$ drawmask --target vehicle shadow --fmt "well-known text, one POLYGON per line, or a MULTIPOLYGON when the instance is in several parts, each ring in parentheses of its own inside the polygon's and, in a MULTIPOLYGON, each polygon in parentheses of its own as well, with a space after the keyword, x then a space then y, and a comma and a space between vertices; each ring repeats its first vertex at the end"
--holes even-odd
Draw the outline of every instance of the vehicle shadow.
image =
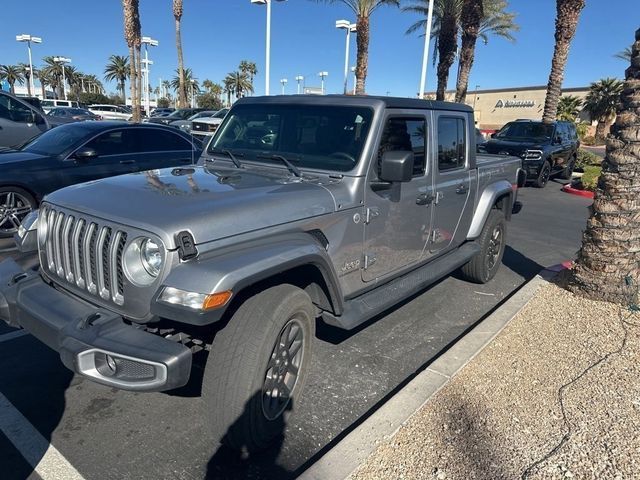
MULTIPOLYGON (((281 452, 285 439, 285 432, 287 421, 286 417, 293 412, 293 401, 289 402, 286 413, 273 422, 270 427, 275 435, 271 445, 268 449, 252 453, 248 451, 246 445, 242 446, 240 450, 235 450, 224 445, 220 445, 207 464, 206 479, 232 480, 247 479, 285 479, 294 478, 292 472, 278 464, 278 458, 281 452)), ((242 413, 228 429, 225 437, 234 429, 246 429, 247 422, 258 413, 255 410, 256 401, 261 401, 262 392, 258 392, 246 403, 242 413)))
POLYGON ((507 244, 504 254, 502 262, 504 266, 505 266, 521 277, 526 281, 531 279, 546 267, 539 264, 508 245, 507 244))

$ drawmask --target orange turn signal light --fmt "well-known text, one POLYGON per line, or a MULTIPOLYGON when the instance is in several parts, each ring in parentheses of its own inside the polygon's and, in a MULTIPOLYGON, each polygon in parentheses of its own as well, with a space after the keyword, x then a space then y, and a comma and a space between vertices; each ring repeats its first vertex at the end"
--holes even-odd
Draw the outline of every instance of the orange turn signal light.
POLYGON ((221 307, 227 304, 232 296, 232 291, 219 292, 221 293, 210 294, 205 297, 202 308, 204 310, 209 310, 221 307))

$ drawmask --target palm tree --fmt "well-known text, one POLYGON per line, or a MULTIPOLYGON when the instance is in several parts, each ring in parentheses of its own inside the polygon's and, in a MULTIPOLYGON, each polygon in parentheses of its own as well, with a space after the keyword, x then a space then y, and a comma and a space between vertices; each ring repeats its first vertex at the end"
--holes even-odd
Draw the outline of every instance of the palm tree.
POLYGON ((123 6, 124 27, 125 39, 129 48, 130 68, 130 82, 131 98, 133 110, 133 121, 140 122, 140 101, 139 97, 140 93, 139 82, 141 78, 139 66, 139 50, 141 39, 141 29, 139 13, 139 0, 123 0, 123 6))
POLYGON ((186 94, 186 81, 184 67, 184 63, 181 36, 181 20, 183 13, 183 0, 173 0, 173 14, 175 21, 176 43, 178 58, 178 70, 179 82, 180 82, 178 91, 179 107, 184 109, 187 105, 186 94))
POLYGON ((624 61, 626 62, 630 62, 631 60, 632 52, 631 47, 626 47, 625 49, 613 55, 614 57, 624 61))
POLYGON ((239 69, 241 72, 247 74, 249 77, 250 84, 251 82, 252 86, 254 82, 254 78, 257 74, 258 70, 255 62, 244 60, 240 62, 239 69))
MULTIPOLYGON (((484 44, 488 44, 490 35, 501 37, 509 41, 515 41, 513 32, 518 31, 519 27, 515 22, 516 15, 505 11, 508 6, 506 0, 483 0, 483 6, 484 14, 481 18, 478 29, 477 38, 481 39, 484 44)), ((442 18, 446 13, 451 17, 456 17, 459 24, 457 30, 464 34, 464 25, 462 25, 462 18, 463 0, 435 0, 431 36, 434 41, 434 49, 432 57, 434 67, 438 62, 441 39, 450 43, 446 51, 454 51, 454 60, 458 39, 454 45, 450 36, 441 35, 442 18)), ((427 20, 429 0, 413 0, 417 3, 403 7, 402 11, 420 14, 422 18, 411 25, 405 33, 410 34, 417 32, 424 32, 427 20)), ((468 84, 468 78, 475 54, 474 48, 470 50, 471 56, 465 56, 464 61, 460 55, 457 84, 461 89, 468 84)), ((443 77, 440 85, 448 83, 449 68, 440 70, 441 75, 446 74, 446 81, 443 77)), ((444 99, 444 89, 442 95, 444 99)))
POLYGON ((314 1, 334 4, 337 3, 345 5, 353 12, 356 17, 357 50, 356 75, 356 95, 364 95, 368 68, 368 53, 370 34, 370 16, 380 7, 386 5, 399 7, 399 0, 314 0, 314 1))
POLYGON ((585 0, 556 0, 556 7, 557 13, 555 27, 555 46, 551 69, 548 82, 543 116, 542 121, 545 123, 550 124, 555 121, 559 99, 561 95, 561 90, 565 67, 569 51, 570 44, 574 36, 577 26, 580 14, 585 4, 585 0))
POLYGON ((243 97, 247 93, 253 93, 253 87, 247 74, 240 71, 235 71, 230 73, 229 73, 225 79, 225 84, 229 79, 230 92, 235 94, 236 99, 243 97))
POLYGON ((581 98, 575 96, 567 95, 561 97, 559 101, 557 113, 557 119, 565 121, 575 122, 580 112, 583 102, 581 98))
POLYGON ((130 77, 129 56, 111 55, 104 71, 104 79, 109 82, 113 81, 117 83, 120 92, 124 102, 126 98, 125 89, 125 81, 130 77))
POLYGON ((481 20, 485 16, 484 11, 483 0, 463 0, 460 17, 462 34, 461 47, 459 55, 459 70, 456 85, 456 91, 455 102, 465 102, 468 85, 469 74, 474 60, 475 52, 475 47, 479 32, 481 20))
POLYGON ((25 79, 24 72, 20 66, 14 65, 0 65, 0 79, 8 82, 10 89, 10 93, 15 94, 15 83, 23 84, 25 79))
POLYGON ((206 89, 206 91, 210 93, 211 91, 211 89, 214 84, 211 80, 207 79, 206 79, 202 82, 202 86, 206 89))
MULTIPOLYGON (((193 76, 192 68, 185 68, 182 70, 185 87, 189 85, 189 89, 193 89, 194 94, 200 91, 199 83, 196 77, 193 76)), ((176 74, 170 82, 170 86, 177 92, 178 96, 180 95, 180 91, 181 83, 180 73, 179 69, 175 69, 176 74)), ((184 92, 185 98, 186 98, 188 92, 184 92)))
POLYGON ((17 65, 22 71, 27 85, 28 95, 30 97, 32 96, 31 83, 31 75, 32 75, 29 64, 21 63, 17 65))
POLYGON ((51 80, 45 68, 38 69, 34 68, 33 72, 34 78, 38 78, 40 83, 42 99, 46 99, 46 86, 51 84, 51 80))
POLYGON ((61 90, 62 86, 63 73, 61 64, 55 61, 53 56, 47 56, 43 58, 44 65, 41 69, 41 73, 48 79, 48 83, 52 88, 54 92, 56 98, 60 98, 62 94, 61 90))
POLYGON ((214 83, 210 88, 210 93, 214 95, 218 100, 223 92, 223 88, 220 84, 216 83, 214 83))
POLYGON ((618 303, 626 306, 638 304, 638 286, 640 282, 640 249, 638 243, 640 204, 637 199, 640 188, 640 157, 638 153, 640 134, 640 105, 637 100, 640 95, 640 28, 635 33, 635 42, 632 48, 631 66, 626 71, 626 81, 618 108, 618 115, 609 138, 601 176, 598 181, 598 186, 578 257, 568 279, 569 290, 594 299, 618 303))
POLYGON ((224 89, 224 93, 226 93, 227 97, 227 107, 231 106, 231 96, 233 92, 234 84, 233 78, 229 75, 227 75, 223 80, 224 89))
POLYGON ((602 142, 605 138, 605 131, 616 111, 624 85, 623 82, 613 78, 605 78, 590 84, 590 90, 585 99, 585 108, 589 113, 592 120, 596 120, 597 124, 595 137, 597 141, 602 142))

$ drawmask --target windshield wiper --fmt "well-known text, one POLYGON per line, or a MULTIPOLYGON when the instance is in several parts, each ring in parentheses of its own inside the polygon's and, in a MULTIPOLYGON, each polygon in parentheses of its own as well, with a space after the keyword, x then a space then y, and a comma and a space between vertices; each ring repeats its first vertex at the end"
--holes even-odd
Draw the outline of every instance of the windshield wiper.
POLYGON ((284 163, 288 170, 297 177, 302 178, 302 172, 295 166, 285 157, 280 155, 275 154, 273 155, 257 155, 256 158, 259 158, 275 160, 279 160, 284 163))
MULTIPOLYGON (((221 153, 227 155, 232 161, 237 168, 242 168, 242 164, 241 163, 231 151, 227 149, 220 150, 216 149, 212 149, 210 153, 219 154, 221 153)), ((242 156, 242 154, 238 154, 238 156, 242 156)))

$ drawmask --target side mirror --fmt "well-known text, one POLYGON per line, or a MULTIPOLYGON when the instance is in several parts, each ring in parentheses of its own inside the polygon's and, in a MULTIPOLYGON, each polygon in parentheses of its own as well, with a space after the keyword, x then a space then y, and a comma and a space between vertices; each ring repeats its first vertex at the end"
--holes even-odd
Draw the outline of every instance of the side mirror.
POLYGON ((383 154, 381 161, 381 167, 380 180, 388 182, 409 182, 413 176, 414 160, 414 153, 410 151, 388 151, 383 154))
POLYGON ((32 112, 33 123, 34 123, 37 125, 41 125, 46 124, 46 122, 43 116, 36 112, 32 112))
POLYGON ((72 157, 78 160, 89 160, 98 156, 98 155, 95 149, 90 148, 86 147, 82 147, 76 151, 72 157))
POLYGON ((554 143, 557 144, 562 144, 563 142, 562 143, 562 138, 560 136, 556 136, 554 140, 554 143))
POLYGON ((493 138, 494 138, 496 137, 496 133, 494 132, 495 133, 491 133, 490 137, 493 138))

